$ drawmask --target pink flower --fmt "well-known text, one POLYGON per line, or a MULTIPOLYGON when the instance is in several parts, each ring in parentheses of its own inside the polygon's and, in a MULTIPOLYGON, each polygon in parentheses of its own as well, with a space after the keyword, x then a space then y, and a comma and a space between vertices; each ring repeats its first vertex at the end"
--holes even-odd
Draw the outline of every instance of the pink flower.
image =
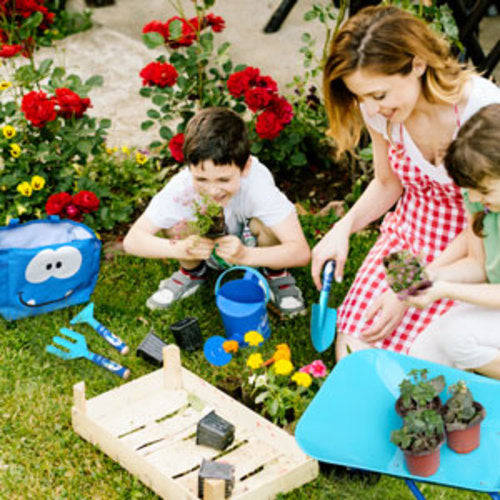
POLYGON ((311 375, 315 378, 320 378, 325 377, 327 373, 327 369, 322 360, 316 360, 308 365, 306 365, 298 370, 301 372, 307 373, 311 375))

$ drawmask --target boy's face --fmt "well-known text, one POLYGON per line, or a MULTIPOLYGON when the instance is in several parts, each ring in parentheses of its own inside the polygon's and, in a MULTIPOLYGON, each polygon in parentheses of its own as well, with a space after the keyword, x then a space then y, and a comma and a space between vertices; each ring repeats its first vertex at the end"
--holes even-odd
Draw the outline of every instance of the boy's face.
POLYGON ((241 178, 247 176, 250 165, 250 159, 242 171, 236 164, 222 165, 214 165, 211 160, 207 160, 197 165, 190 165, 190 171, 192 176, 194 188, 196 192, 207 196, 214 201, 225 207, 231 199, 240 189, 241 182, 241 178))

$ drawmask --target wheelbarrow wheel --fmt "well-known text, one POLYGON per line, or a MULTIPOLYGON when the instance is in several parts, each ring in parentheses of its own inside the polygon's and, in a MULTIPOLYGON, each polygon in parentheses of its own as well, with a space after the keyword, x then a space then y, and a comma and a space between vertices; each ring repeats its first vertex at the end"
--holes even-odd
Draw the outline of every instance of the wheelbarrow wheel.
POLYGON ((380 479, 381 475, 380 473, 354 468, 322 462, 320 460, 319 464, 321 473, 328 478, 335 479, 353 479, 364 483, 369 486, 377 484, 380 479))

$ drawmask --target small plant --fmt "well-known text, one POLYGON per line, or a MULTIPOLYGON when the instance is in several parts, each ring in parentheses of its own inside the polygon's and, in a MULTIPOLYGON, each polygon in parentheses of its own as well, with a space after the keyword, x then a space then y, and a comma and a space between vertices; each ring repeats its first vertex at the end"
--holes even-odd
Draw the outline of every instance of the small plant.
POLYGON ((441 405, 439 395, 445 387, 445 377, 441 375, 427 381, 427 369, 413 369, 408 374, 411 378, 406 378, 399 384, 400 396, 396 403, 396 409, 400 415, 404 415, 411 411, 419 409, 428 408, 440 409, 441 405))
POLYGON ((393 252, 383 258, 383 262, 386 272, 386 279, 389 285, 394 292, 399 293, 403 292, 407 295, 413 295, 419 290, 429 287, 431 283, 426 276, 424 268, 419 258, 416 257, 406 250, 393 252))
POLYGON ((202 196, 201 199, 197 199, 193 201, 193 204, 195 220, 188 223, 190 229, 197 234, 211 238, 216 238, 226 234, 226 230, 223 207, 206 196, 202 196))
POLYGON ((461 430, 471 426, 480 421, 484 418, 484 408, 474 401, 473 396, 471 392, 464 381, 459 381, 455 384, 449 387, 449 391, 452 395, 443 408, 443 416, 447 431, 461 430))
POLYGON ((444 440, 444 423, 442 417, 437 411, 430 409, 411 411, 404 418, 404 424, 402 428, 391 432, 391 442, 403 450, 418 453, 435 449, 444 440))

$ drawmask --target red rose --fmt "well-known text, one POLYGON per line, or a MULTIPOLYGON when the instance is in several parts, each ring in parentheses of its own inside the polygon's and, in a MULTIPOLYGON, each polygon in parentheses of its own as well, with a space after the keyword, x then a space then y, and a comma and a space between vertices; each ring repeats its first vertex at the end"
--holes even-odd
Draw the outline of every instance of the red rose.
POLYGON ((227 87, 231 95, 236 98, 240 97, 245 94, 245 93, 249 88, 249 81, 247 77, 241 72, 236 72, 229 76, 227 83, 227 87))
POLYGON ((67 217, 68 218, 75 221, 80 222, 83 220, 83 215, 79 208, 73 204, 70 204, 64 208, 64 213, 67 217))
POLYGON ((183 156, 184 134, 180 133, 171 138, 169 142, 168 147, 173 157, 177 162, 182 163, 185 161, 184 154, 183 156))
POLYGON ((55 90, 56 97, 54 101, 59 108, 59 115, 67 119, 73 117, 78 118, 82 117, 86 110, 91 106, 90 98, 81 98, 79 95, 67 88, 59 88, 55 90))
POLYGON ((161 21, 154 20, 144 26, 142 32, 145 33, 154 32, 158 33, 164 37, 165 41, 168 39, 168 28, 166 24, 159 22, 161 21))
POLYGON ((264 88, 272 92, 277 92, 278 88, 277 84, 271 77, 267 76, 261 76, 257 78, 255 82, 255 86, 259 87, 264 88))
POLYGON ((79 192, 73 196, 73 201, 77 208, 85 213, 95 212, 98 208, 100 203, 99 199, 93 192, 84 190, 79 192))
POLYGON ((72 198, 70 194, 66 192, 62 192, 60 193, 54 194, 49 197, 46 203, 45 208, 47 214, 52 215, 60 215, 63 211, 67 205, 68 205, 72 202, 72 198))
POLYGON ((247 105, 252 112, 255 112, 264 108, 269 105, 272 99, 272 94, 268 89, 262 88, 251 88, 245 92, 245 101, 247 105))
POLYGON ((0 57, 9 58, 13 57, 23 50, 23 46, 18 44, 11 45, 7 44, 3 44, 1 47, 0 52, 0 57))
POLYGON ((250 86, 255 86, 258 81, 260 77, 260 71, 258 68, 250 67, 246 67, 242 72, 242 73, 248 80, 250 86))
POLYGON ((55 120, 57 116, 55 109, 55 102, 47 97, 44 91, 32 91, 24 95, 22 102, 21 109, 25 115, 26 119, 30 121, 35 127, 42 128, 48 122, 55 120))
POLYGON ((171 48, 178 48, 184 46, 190 46, 196 38, 196 31, 190 23, 185 19, 179 17, 179 16, 175 16, 166 21, 165 27, 167 31, 166 44, 171 48), (171 34, 171 29, 170 25, 175 21, 179 21, 181 24, 181 32, 178 37, 174 38, 171 34))
POLYGON ((210 26, 213 32, 222 32, 225 28, 225 20, 221 17, 210 13, 205 17, 205 21, 208 26, 210 26))
POLYGON ((256 131, 260 138, 265 139, 273 139, 277 137, 280 133, 283 128, 283 125, 277 115, 269 110, 266 110, 257 117, 256 126, 256 131))
POLYGON ((290 123, 294 115, 292 106, 285 98, 275 95, 274 95, 268 109, 277 115, 280 121, 284 125, 290 123))
POLYGON ((143 78, 143 85, 147 85, 151 86, 155 85, 162 88, 167 86, 172 87, 177 81, 178 74, 174 66, 168 63, 152 62, 142 69, 139 75, 143 78))

